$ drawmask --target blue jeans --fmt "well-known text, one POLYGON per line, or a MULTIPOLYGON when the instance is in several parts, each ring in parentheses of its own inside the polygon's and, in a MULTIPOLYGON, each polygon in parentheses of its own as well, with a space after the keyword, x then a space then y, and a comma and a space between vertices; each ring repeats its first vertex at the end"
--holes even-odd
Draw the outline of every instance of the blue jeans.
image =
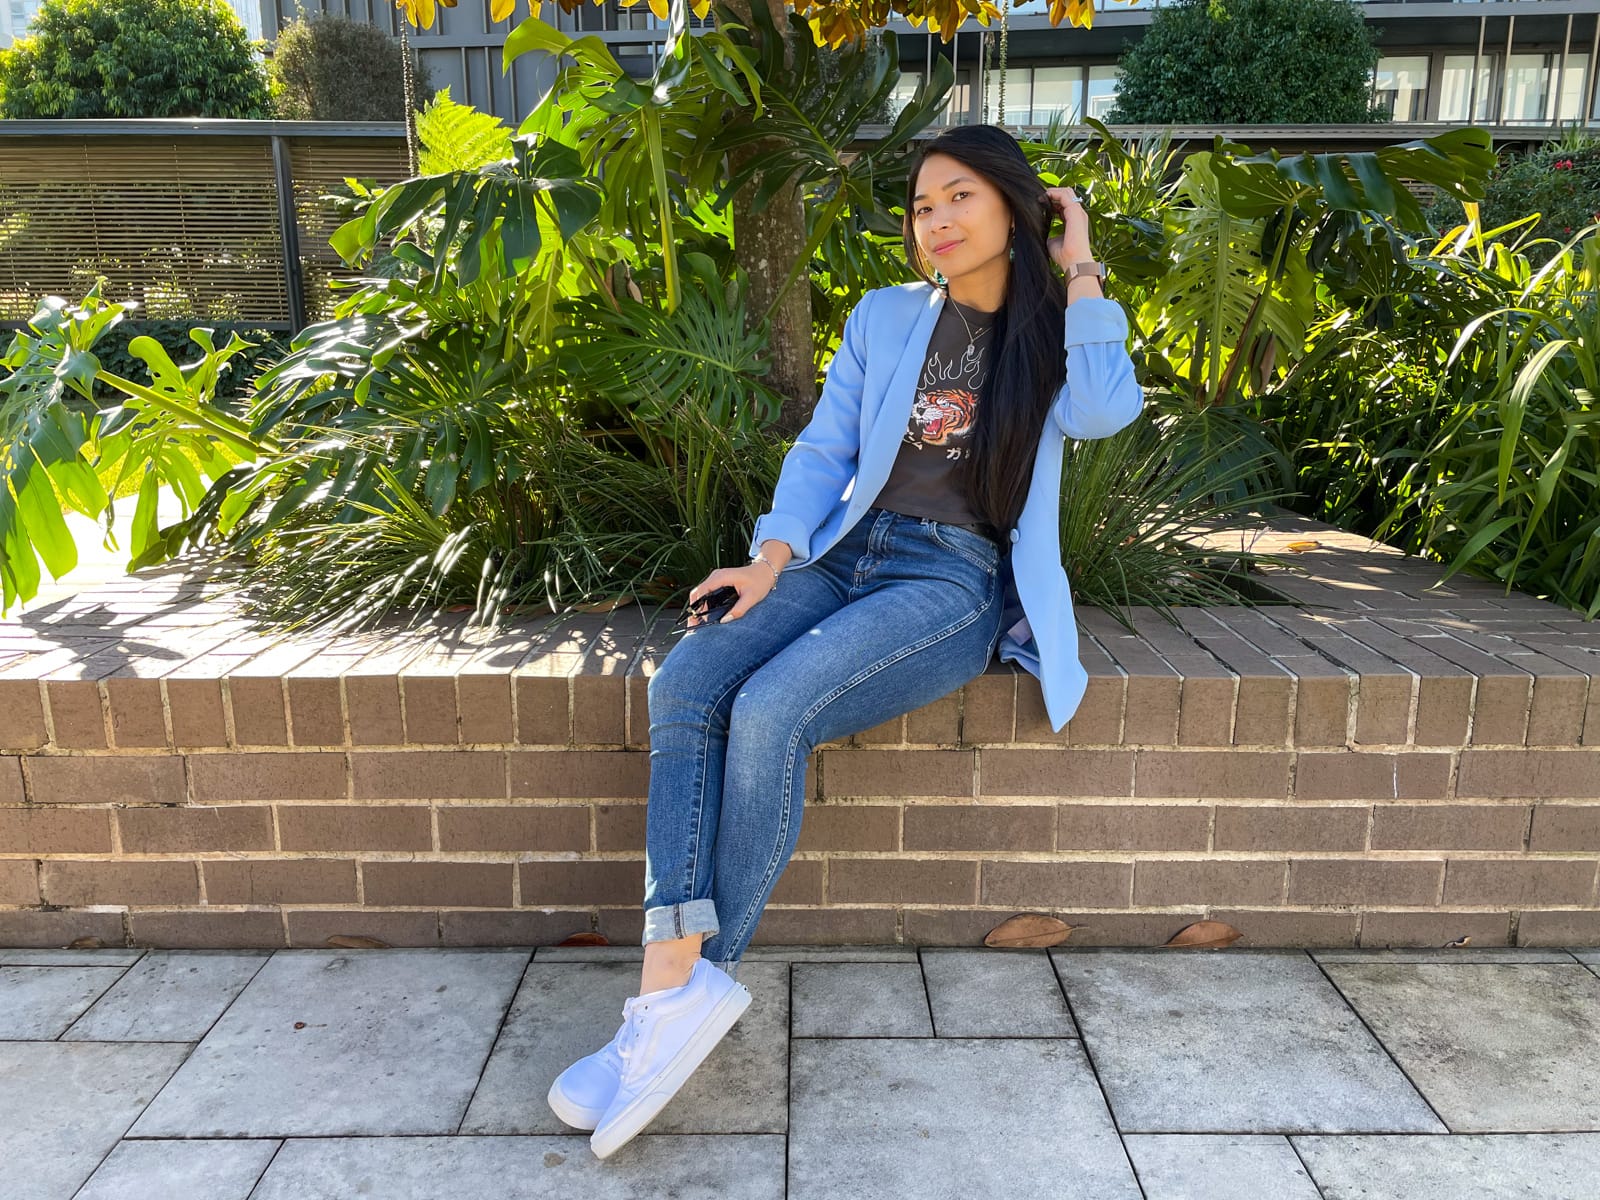
POLYGON ((860 732, 934 702, 984 672, 1000 638, 1004 562, 1000 544, 974 529, 872 507, 825 555, 783 573, 777 587, 735 621, 694 626, 681 636, 648 682, 650 769, 646 840, 644 944, 704 933, 700 954, 733 976, 799 836, 808 758, 817 744, 860 732))

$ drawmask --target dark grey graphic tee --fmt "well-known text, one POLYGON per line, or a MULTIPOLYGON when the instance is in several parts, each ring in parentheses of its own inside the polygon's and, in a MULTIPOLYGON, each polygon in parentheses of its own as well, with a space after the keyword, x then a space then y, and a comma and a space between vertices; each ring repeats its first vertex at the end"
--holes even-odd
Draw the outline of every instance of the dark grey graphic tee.
MULTIPOLYGON (((917 387, 908 424, 889 477, 873 504, 880 508, 952 524, 980 524, 980 517, 969 509, 958 475, 963 460, 970 456, 978 396, 987 376, 994 315, 946 299, 935 325, 917 387), (969 328, 977 340, 969 347, 969 328)), ((981 531, 992 537, 995 533, 985 526, 981 531)))

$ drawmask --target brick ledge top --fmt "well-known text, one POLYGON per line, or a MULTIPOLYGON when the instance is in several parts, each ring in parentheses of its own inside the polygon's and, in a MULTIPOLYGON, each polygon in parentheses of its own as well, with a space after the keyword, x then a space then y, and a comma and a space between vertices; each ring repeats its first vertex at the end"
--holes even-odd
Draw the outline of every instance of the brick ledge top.
MULTIPOLYGON (((1542 690, 1547 693, 1540 744, 1600 744, 1600 624, 1558 605, 1461 575, 1440 584, 1441 566, 1274 506, 1262 515, 1205 533, 1199 541, 1291 556, 1298 570, 1268 569, 1255 577, 1293 600, 1289 605, 1178 606, 1175 626, 1154 608, 1121 609, 1133 631, 1091 604, 1078 609, 1081 654, 1094 687, 1109 682, 1123 692, 1140 680, 1181 681, 1199 697, 1206 694, 1204 680, 1219 681, 1243 710, 1245 688, 1299 680, 1390 681, 1415 694, 1430 680, 1463 691, 1466 709, 1497 705, 1511 744, 1532 744, 1542 690), (1300 540, 1318 547, 1296 556, 1285 549, 1300 540)), ((495 632, 467 627, 465 612, 430 620, 400 616, 362 633, 283 632, 256 626, 214 585, 205 561, 187 560, 100 583, 74 594, 18 611, 0 625, 0 688, 23 681, 188 680, 344 677, 414 678, 493 674, 553 678, 648 676, 673 643, 673 610, 627 605, 612 612, 511 617, 495 632)), ((1023 675, 1014 664, 992 661, 985 675, 1023 675)))

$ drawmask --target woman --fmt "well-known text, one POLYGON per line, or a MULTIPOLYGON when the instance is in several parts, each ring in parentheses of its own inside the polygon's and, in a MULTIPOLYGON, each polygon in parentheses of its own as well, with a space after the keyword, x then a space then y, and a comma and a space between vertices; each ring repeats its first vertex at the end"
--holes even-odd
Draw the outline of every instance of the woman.
POLYGON ((749 565, 715 569, 689 593, 691 605, 720 586, 735 588, 738 601, 714 624, 696 619, 648 683, 651 757, 641 992, 624 1004, 624 1022, 611 1043, 567 1068, 550 1089, 550 1105, 569 1125, 594 1129, 590 1146, 605 1158, 650 1122, 750 1005, 750 992, 734 979, 739 962, 799 836, 807 759, 817 744, 858 732, 929 704, 983 672, 997 649, 1039 677, 1054 728, 1063 727, 1085 686, 1057 534, 1063 438, 1107 436, 1134 420, 1143 403, 1125 347, 1127 323, 1119 305, 1103 297, 1085 212, 1070 188, 1045 189, 1013 137, 996 126, 954 126, 927 143, 909 171, 904 226, 906 255, 924 281, 870 291, 852 310, 813 417, 785 456, 772 507, 756 524, 749 565))

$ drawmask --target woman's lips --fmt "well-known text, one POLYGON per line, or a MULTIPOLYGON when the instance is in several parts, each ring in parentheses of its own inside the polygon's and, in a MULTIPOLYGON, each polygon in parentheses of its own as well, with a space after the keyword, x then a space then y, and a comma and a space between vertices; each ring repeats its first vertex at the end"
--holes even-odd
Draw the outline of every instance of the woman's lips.
POLYGON ((941 254, 954 247, 960 244, 960 240, 956 240, 934 247, 933 253, 937 254, 941 254))

